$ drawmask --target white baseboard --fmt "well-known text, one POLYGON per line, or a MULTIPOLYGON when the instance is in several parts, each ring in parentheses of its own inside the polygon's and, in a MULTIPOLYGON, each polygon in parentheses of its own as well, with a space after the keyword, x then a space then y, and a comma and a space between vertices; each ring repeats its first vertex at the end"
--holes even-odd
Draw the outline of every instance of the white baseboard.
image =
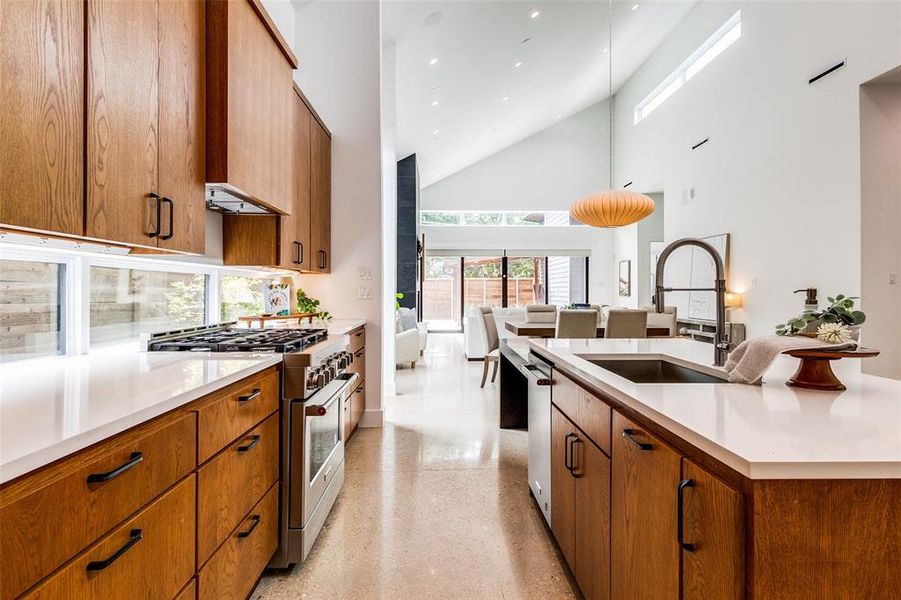
POLYGON ((384 413, 383 409, 367 409, 362 416, 359 425, 360 427, 375 428, 379 428, 383 427, 384 417, 384 413))

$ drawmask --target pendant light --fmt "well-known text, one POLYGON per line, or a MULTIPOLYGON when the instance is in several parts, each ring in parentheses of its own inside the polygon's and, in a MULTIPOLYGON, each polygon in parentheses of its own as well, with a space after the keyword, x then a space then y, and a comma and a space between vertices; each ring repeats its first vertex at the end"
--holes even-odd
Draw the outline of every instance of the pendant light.
MULTIPOLYGON (((572 218, 586 225, 604 228, 620 227, 635 223, 651 215, 655 209, 655 202, 647 195, 626 190, 615 190, 611 189, 590 195, 572 205, 570 209, 570 214, 572 218)), ((608 18, 609 44, 608 59, 609 149, 609 185, 613 185, 613 106, 614 102, 612 86, 613 44, 613 0, 608 1, 608 18)))

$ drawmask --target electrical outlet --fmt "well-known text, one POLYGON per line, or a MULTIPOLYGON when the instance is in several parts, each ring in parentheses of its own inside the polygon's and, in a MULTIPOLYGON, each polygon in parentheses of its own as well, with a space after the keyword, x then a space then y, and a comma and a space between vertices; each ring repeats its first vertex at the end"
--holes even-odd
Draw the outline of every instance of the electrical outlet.
POLYGON ((358 290, 358 299, 368 300, 372 300, 372 288, 368 286, 361 286, 358 290))
POLYGON ((359 266, 358 271, 359 279, 367 281, 372 279, 372 268, 367 266, 359 266))

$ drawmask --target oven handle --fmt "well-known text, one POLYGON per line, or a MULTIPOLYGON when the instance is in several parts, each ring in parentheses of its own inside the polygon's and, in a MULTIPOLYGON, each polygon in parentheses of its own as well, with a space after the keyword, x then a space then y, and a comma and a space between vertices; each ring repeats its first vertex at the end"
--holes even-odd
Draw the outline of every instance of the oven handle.
POLYGON ((350 377, 346 379, 344 384, 324 403, 320 405, 312 405, 304 407, 304 414, 308 417, 319 417, 327 415, 329 410, 334 403, 346 396, 348 392, 356 386, 360 378, 359 374, 353 372, 350 377))

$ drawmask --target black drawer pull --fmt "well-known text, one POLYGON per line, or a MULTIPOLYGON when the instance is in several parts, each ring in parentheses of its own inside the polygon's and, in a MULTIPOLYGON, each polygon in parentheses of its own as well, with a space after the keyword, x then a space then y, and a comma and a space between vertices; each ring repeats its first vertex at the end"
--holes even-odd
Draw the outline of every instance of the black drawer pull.
POLYGON ((250 394, 239 396, 237 400, 240 403, 244 403, 255 399, 261 395, 261 388, 254 388, 250 394))
POLYGON ((253 522, 247 530, 238 532, 237 535, 238 538, 245 538, 251 535, 252 533, 259 524, 261 520, 260 515, 252 515, 249 519, 253 522))
POLYGON ((239 452, 245 452, 251 449, 260 442, 260 435, 254 435, 250 436, 251 442, 243 446, 238 446, 236 450, 239 452))
POLYGON ((695 545, 684 541, 684 492, 685 488, 694 486, 692 479, 685 479, 680 482, 678 486, 677 495, 677 541, 681 548, 692 553, 695 549, 695 545))
POLYGON ((132 529, 130 533, 130 539, 114 553, 106 559, 98 561, 92 561, 87 564, 86 569, 88 572, 101 571, 108 567, 124 554, 132 547, 143 539, 142 529, 132 529))
POLYGON ((89 474, 87 478, 87 483, 90 484, 107 482, 122 474, 143 461, 143 452, 133 452, 128 462, 110 471, 103 473, 89 474))
POLYGON ((582 474, 577 473, 578 466, 576 463, 576 444, 581 444, 582 440, 578 436, 577 434, 573 434, 573 438, 570 444, 570 450, 571 466, 570 470, 571 474, 574 478, 581 478, 582 474))
POLYGON ((633 444, 640 450, 645 451, 649 451, 653 449, 653 444, 646 442, 641 442, 637 440, 632 436, 636 435, 641 433, 636 430, 632 429, 624 429, 622 433, 623 437, 625 438, 633 444))
POLYGON ((365 392, 364 391, 363 386, 359 386, 355 391, 355 393, 361 394, 365 392))

